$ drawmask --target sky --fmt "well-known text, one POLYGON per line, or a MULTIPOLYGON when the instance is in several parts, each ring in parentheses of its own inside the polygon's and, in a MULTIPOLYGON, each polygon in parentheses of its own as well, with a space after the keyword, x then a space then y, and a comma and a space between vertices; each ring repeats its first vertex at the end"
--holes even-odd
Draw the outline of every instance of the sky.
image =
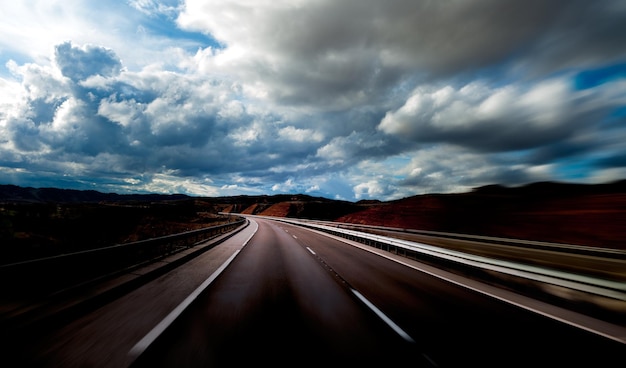
POLYGON ((180 193, 198 196, 216 196, 300 193, 352 201, 367 199, 391 200, 420 194, 465 192, 487 184, 514 186, 540 181, 600 183, 626 179, 626 2, 619 0, 195 0, 20 0, 0 3, 0 184, 94 190, 121 193, 180 193))

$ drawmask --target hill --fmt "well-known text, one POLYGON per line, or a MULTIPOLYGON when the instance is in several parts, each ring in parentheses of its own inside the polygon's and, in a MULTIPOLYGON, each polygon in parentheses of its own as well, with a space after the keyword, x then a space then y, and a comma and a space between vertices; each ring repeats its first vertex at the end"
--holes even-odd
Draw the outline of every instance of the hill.
POLYGON ((50 188, 25 188, 8 185, 0 185, 0 264, 3 264, 108 246, 167 235, 220 224, 229 220, 216 214, 223 208, 202 200, 183 195, 121 195, 87 191, 69 190, 50 188))
POLYGON ((489 186, 478 188, 469 193, 421 195, 371 206, 362 211, 338 217, 334 221, 415 229, 525 239, 622 249, 626 249, 626 180, 608 184, 587 185, 546 182, 517 187, 489 186))
POLYGON ((304 195, 274 195, 214 197, 193 197, 184 195, 136 194, 121 194, 47 188, 24 188, 11 185, 0 185, 0 254, 4 262, 116 244, 209 226, 225 220, 215 214, 221 212, 312 219, 403 228, 493 236, 626 249, 626 180, 613 183, 591 185, 544 182, 515 187, 493 185, 477 188, 467 193, 418 195, 392 201, 367 200, 354 203, 304 195))
POLYGON ((612 183, 591 185, 550 182, 539 182, 517 187, 507 187, 499 185, 491 185, 477 188, 467 193, 418 195, 393 201, 363 201, 355 203, 300 196, 246 197, 246 200, 236 200, 237 204, 227 211, 281 217, 293 217, 402 228, 481 235, 564 243, 622 249, 626 249, 626 180, 612 183))
POLYGON ((110 202, 135 201, 161 201, 189 199, 191 197, 180 194, 168 195, 158 194, 126 194, 104 193, 93 190, 80 190, 49 188, 43 188, 21 187, 13 185, 0 185, 0 202, 25 203, 87 203, 110 202))

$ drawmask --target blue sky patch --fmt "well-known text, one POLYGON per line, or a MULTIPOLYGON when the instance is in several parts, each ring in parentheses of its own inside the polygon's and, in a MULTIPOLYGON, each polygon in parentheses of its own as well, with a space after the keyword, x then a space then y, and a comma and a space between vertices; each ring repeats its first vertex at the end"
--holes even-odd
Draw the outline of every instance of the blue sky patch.
POLYGON ((180 29, 176 24, 175 20, 164 14, 158 14, 151 17, 146 17, 142 24, 149 33, 171 40, 177 41, 175 40, 190 42, 197 45, 193 50, 187 50, 190 51, 194 51, 199 47, 203 48, 210 47, 216 49, 224 47, 217 40, 210 36, 210 35, 198 32, 191 32, 180 29))
POLYGON ((575 87, 580 90, 592 88, 618 79, 626 78, 626 63, 618 63, 598 68, 586 70, 579 73, 575 76, 575 87))

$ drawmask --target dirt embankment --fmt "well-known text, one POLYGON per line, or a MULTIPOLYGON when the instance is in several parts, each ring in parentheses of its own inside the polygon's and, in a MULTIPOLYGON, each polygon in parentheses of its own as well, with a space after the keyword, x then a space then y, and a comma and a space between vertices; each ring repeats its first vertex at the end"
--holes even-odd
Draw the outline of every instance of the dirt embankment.
POLYGON ((176 195, 127 195, 105 194, 92 191, 22 188, 14 186, 0 186, 0 255, 6 260, 46 256, 160 236, 213 225, 220 221, 216 213, 223 212, 324 220, 404 228, 535 240, 622 249, 626 249, 626 180, 610 184, 586 185, 551 183, 536 183, 521 187, 509 188, 496 185, 483 187, 467 193, 418 195, 394 201, 363 201, 354 203, 304 195, 244 196, 205 198, 176 195))
POLYGON ((432 195, 418 196, 372 206, 362 211, 339 217, 335 221, 394 227, 482 235, 623 249, 626 249, 626 192, 605 192, 595 193, 590 190, 562 190, 567 188, 545 186, 521 190, 485 190, 469 193, 449 195, 432 195))
MULTIPOLYGON (((622 249, 626 249, 626 180, 614 183, 593 185, 554 183, 536 183, 520 187, 486 186, 467 193, 419 195, 393 201, 363 201, 355 203, 300 196, 247 197, 243 213, 280 217, 303 218, 392 227, 512 238, 622 249)), ((241 204, 233 208, 244 208, 241 204)))

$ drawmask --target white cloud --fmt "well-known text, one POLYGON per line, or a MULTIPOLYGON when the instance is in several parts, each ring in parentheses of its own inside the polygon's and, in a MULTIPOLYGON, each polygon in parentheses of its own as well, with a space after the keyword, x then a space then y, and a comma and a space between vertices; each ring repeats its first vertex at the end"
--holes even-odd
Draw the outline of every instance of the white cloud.
POLYGON ((263 193, 274 190, 318 193, 345 198, 394 198, 422 191, 455 191, 491 182, 520 183, 528 180, 566 177, 569 166, 592 170, 586 177, 613 177, 626 164, 623 129, 626 83, 616 77, 584 89, 576 89, 576 74, 591 66, 619 65, 626 60, 623 5, 607 0, 591 3, 582 0, 530 1, 473 0, 460 2, 353 0, 280 1, 114 0, 110 2, 26 0, 2 4, 0 14, 0 56, 7 68, 0 81, 0 170, 5 177, 37 178, 48 183, 74 181, 148 190, 263 193))
POLYGON ((205 46, 202 41, 191 38, 179 37, 171 38, 173 19, 178 15, 179 0, 165 1, 138 0, 140 1, 114 0, 103 2, 84 0, 24 0, 3 2, 0 6, 0 57, 18 60, 31 60, 43 65, 51 63, 50 53, 55 46, 71 41, 74 45, 99 45, 114 50, 127 67, 132 70, 139 70, 149 64, 156 63, 169 68, 175 68, 181 61, 181 49, 196 51, 200 46, 205 46), (165 19, 154 19, 159 15, 165 15, 165 19), (171 18, 171 25, 163 24, 171 18))
POLYGON ((304 191, 307 193, 316 192, 320 190, 320 186, 316 184, 311 186, 304 191))
POLYGON ((169 16, 175 16, 179 9, 179 0, 159 0, 127 0, 129 5, 143 13, 150 16, 154 16, 163 14, 169 16))
POLYGON ((405 154, 411 158, 395 170, 396 174, 400 179, 393 181, 400 188, 399 192, 406 196, 413 194, 459 192, 466 191, 478 186, 496 183, 505 184, 519 184, 546 179, 549 176, 543 174, 547 168, 541 169, 530 164, 521 164, 496 155, 486 155, 452 145, 436 145, 405 154))
POLYGON ((394 188, 390 187, 380 180, 371 180, 364 183, 357 184, 353 189, 354 191, 354 195, 356 199, 367 199, 376 198, 387 197, 394 192, 394 188))
POLYGON ((259 139, 261 133, 262 127, 257 121, 250 126, 244 126, 232 131, 228 136, 229 138, 233 140, 234 145, 239 146, 249 146, 259 139))
POLYGON ((599 117, 618 107, 624 100, 618 95, 609 96, 610 86, 592 94, 587 91, 579 91, 574 89, 568 76, 546 80, 532 84, 524 83, 493 87, 483 82, 478 81, 456 88, 449 85, 439 86, 419 86, 399 109, 387 112, 377 128, 384 133, 420 142, 448 142, 484 151, 500 151, 526 149, 544 145, 551 141, 567 139, 585 129, 593 129, 598 123, 599 117))
POLYGON ((81 123, 80 114, 81 116, 81 110, 84 106, 83 102, 74 98, 69 98, 63 102, 60 106, 56 108, 53 121, 49 126, 51 131, 58 134, 72 134, 74 130, 78 129, 81 123))
POLYGON ((122 42, 120 31, 131 27, 132 21, 136 19, 132 16, 120 17, 115 13, 127 7, 123 2, 98 3, 82 0, 63 1, 59 0, 26 0, 22 1, 3 2, 2 9, 2 22, 0 22, 0 44, 9 52, 28 56, 35 60, 44 61, 48 58, 53 46, 57 45, 70 40, 79 44, 94 44, 107 45, 117 50, 132 51, 132 46, 127 48, 128 41, 122 42))
POLYGON ((624 180, 626 176, 626 167, 616 167, 614 168, 602 169, 592 172, 589 178, 583 179, 584 182, 595 184, 598 183, 603 183, 612 182, 620 180, 624 180))
POLYGON ((212 181, 210 179, 194 178, 181 178, 180 176, 173 174, 164 173, 160 174, 157 174, 150 178, 150 180, 139 185, 135 184, 129 187, 136 191, 142 191, 156 193, 168 193, 170 194, 185 193, 202 196, 219 196, 221 192, 219 187, 212 185, 212 181))
POLYGON ((521 71, 552 72, 571 67, 573 60, 584 64, 599 57, 625 57, 619 46, 625 41, 623 20, 624 10, 620 8, 607 8, 612 2, 592 7, 583 1, 520 1, 478 0, 458 2, 354 0, 283 1, 268 0, 252 1, 230 0, 210 2, 199 0, 186 0, 177 21, 179 25, 189 30, 208 33, 228 46, 215 56, 215 65, 238 77, 252 90, 262 91, 272 99, 288 103, 322 104, 335 107, 353 107, 378 98, 389 87, 394 87, 404 77, 429 78, 447 76, 508 62, 513 54, 520 54, 514 65, 521 71), (603 24, 604 28, 580 27, 581 8, 589 24, 603 24), (564 42, 553 42, 557 38, 564 42))
POLYGON ((24 98, 24 94, 25 92, 20 84, 14 81, 7 80, 0 78, 0 122, 5 121, 12 115, 16 114, 14 107, 18 105, 20 101, 24 98))
POLYGON ((293 179, 289 178, 288 180, 282 183, 278 183, 273 185, 271 189, 272 191, 277 192, 282 192, 286 193, 291 191, 292 190, 296 187, 296 183, 294 183, 293 179))
MULTIPOLYGON (((13 61, 9 61, 7 65, 12 74, 19 79, 21 79, 21 84, 18 89, 14 83, 13 88, 18 91, 22 90, 26 92, 28 100, 43 100, 48 102, 65 98, 68 94, 69 85, 57 68, 51 66, 41 65, 33 63, 29 63, 19 66, 13 61)), ((23 104, 27 101, 21 101, 23 104)), ((20 101, 16 101, 18 104, 20 101)))
POLYGON ((138 121, 142 120, 142 116, 145 112, 145 105, 137 102, 133 99, 129 100, 115 101, 113 97, 101 100, 98 109, 98 114, 112 121, 120 124, 125 128, 129 128, 139 123, 138 121))
POLYGON ((320 142, 324 139, 324 135, 311 129, 301 129, 291 126, 287 126, 289 127, 282 128, 278 131, 278 135, 283 139, 290 140, 296 142, 320 142))
POLYGON ((327 160, 333 163, 342 164, 348 162, 354 163, 354 160, 358 160, 362 158, 365 152, 371 152, 369 155, 376 156, 375 152, 384 147, 386 142, 379 137, 375 136, 370 133, 360 132, 353 131, 350 135, 343 137, 335 137, 327 144, 317 149, 316 157, 327 160))

